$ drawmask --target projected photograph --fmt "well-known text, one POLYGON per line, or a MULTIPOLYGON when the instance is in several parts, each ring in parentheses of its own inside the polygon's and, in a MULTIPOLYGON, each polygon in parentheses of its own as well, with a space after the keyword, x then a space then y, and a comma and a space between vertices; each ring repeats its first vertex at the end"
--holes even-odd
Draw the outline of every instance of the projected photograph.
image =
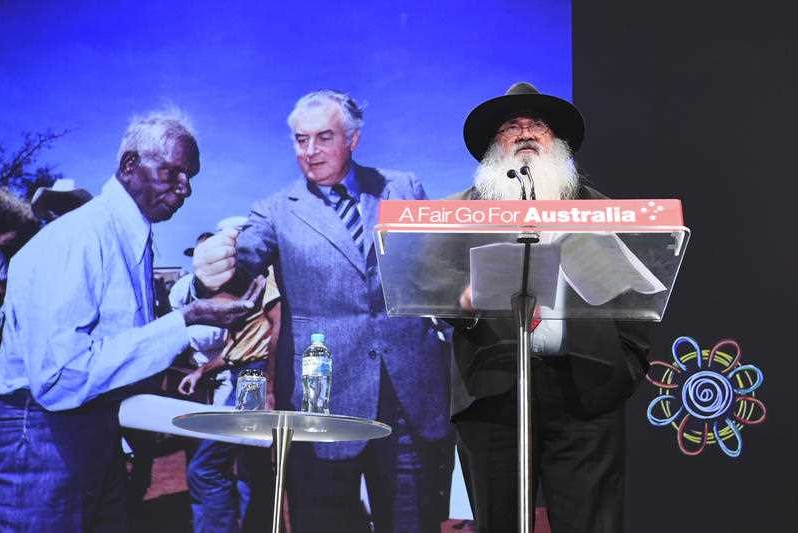
MULTIPOLYGON (((490 8, 479 2, 274 3, 270 2, 30 2, 0 1, 0 166, 2 329, 0 359, 0 456, 15 448, 21 421, 37 421, 26 460, 0 465, 0 530, 13 531, 22 518, 38 531, 110 530, 119 516, 127 516, 133 531, 269 531, 278 521, 283 531, 476 531, 452 418, 459 408, 452 406, 453 323, 421 317, 387 316, 373 232, 382 199, 444 199, 472 187, 478 163, 464 140, 463 125, 471 110, 521 82, 568 102, 572 99, 570 1, 510 0, 490 8), (308 415, 288 433, 253 423, 250 434, 231 434, 210 417, 188 428, 172 423, 176 416, 252 409, 308 415)), ((544 134, 525 123, 508 132, 522 136, 544 134)))

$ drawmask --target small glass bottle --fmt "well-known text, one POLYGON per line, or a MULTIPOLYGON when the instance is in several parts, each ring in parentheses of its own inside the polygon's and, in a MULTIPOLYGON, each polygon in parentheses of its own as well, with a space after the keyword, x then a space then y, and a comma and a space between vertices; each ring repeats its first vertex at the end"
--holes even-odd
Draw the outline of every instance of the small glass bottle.
POLYGON ((235 410, 264 410, 266 407, 266 393, 267 379, 262 370, 251 369, 247 369, 240 372, 237 381, 235 396, 235 410))

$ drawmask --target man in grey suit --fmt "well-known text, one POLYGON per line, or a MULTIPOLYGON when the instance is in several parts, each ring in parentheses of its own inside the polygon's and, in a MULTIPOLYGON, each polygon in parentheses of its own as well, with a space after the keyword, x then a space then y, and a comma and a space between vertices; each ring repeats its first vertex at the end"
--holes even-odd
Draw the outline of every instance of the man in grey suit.
POLYGON ((410 173, 374 169, 357 165, 351 158, 361 136, 362 111, 350 95, 325 89, 301 97, 288 119, 297 158, 304 177, 276 194, 255 204, 243 231, 220 234, 197 246, 194 264, 201 291, 242 286, 273 263, 283 300, 283 324, 278 351, 278 405, 297 410, 301 404, 301 356, 313 332, 324 333, 333 357, 331 413, 379 420, 393 427, 392 436, 378 441, 331 444, 295 445, 292 449, 288 475, 292 527, 298 533, 322 531, 369 531, 359 498, 360 477, 365 474, 375 531, 440 531, 440 521, 446 518, 453 456, 448 413, 450 346, 440 340, 434 324, 428 318, 387 318, 372 233, 381 199, 426 199, 421 183, 410 173))

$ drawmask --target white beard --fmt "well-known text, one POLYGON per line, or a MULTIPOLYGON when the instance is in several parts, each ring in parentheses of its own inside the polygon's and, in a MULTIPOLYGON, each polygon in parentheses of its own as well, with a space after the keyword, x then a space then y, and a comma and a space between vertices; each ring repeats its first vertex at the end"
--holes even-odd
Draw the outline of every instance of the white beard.
MULTIPOLYGON (((474 175, 474 184, 481 198, 493 200, 516 200, 521 198, 521 187, 517 179, 507 178, 507 170, 514 169, 518 172, 523 165, 528 166, 534 186, 535 197, 539 200, 554 200, 574 198, 578 192, 579 176, 570 149, 565 141, 556 138, 551 150, 545 151, 537 144, 539 152, 535 155, 521 157, 503 154, 498 144, 493 143, 484 156, 474 175)), ((524 181, 528 192, 529 186, 524 175, 518 175, 524 181)))

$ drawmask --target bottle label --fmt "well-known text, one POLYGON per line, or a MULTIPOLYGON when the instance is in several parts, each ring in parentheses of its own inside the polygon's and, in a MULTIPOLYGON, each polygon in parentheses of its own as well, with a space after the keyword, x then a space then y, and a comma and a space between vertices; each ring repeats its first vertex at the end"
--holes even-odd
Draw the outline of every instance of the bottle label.
POLYGON ((302 375, 305 376, 315 375, 320 376, 326 376, 331 375, 332 370, 331 365, 331 359, 327 357, 317 357, 311 356, 302 358, 302 375))

